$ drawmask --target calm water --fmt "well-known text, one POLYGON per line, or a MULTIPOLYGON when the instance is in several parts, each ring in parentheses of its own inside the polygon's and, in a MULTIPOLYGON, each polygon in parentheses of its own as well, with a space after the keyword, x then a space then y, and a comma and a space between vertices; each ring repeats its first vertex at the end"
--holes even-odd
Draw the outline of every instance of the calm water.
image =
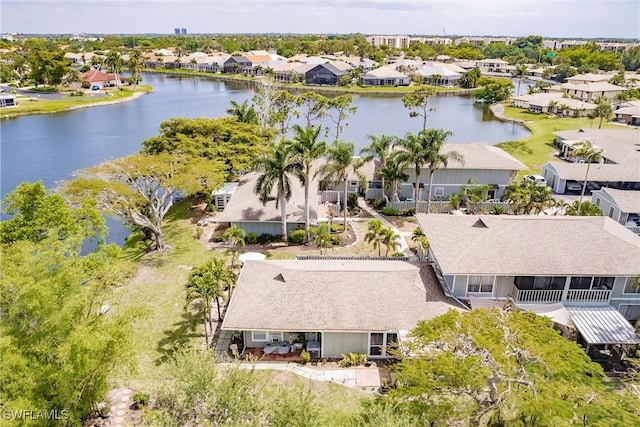
MULTIPOLYGON (((76 170, 95 165, 107 160, 132 154, 140 149, 142 140, 157 134, 160 123, 172 117, 217 117, 223 115, 233 99, 240 102, 253 96, 253 90, 245 84, 190 77, 178 78, 169 76, 148 74, 144 76, 144 83, 153 85, 155 92, 126 103, 78 110, 56 114, 3 119, 0 123, 0 190, 3 197, 21 182, 42 180, 47 187, 53 187, 59 181, 70 179, 76 170)), ((451 142, 486 142, 491 144, 525 137, 530 133, 521 126, 494 120, 487 111, 467 97, 433 97, 429 104, 435 108, 428 120, 428 127, 440 127, 454 132, 451 142)), ((383 133, 402 136, 409 132, 417 132, 422 126, 421 118, 410 118, 399 97, 354 96, 354 103, 358 108, 357 113, 348 120, 349 124, 341 139, 353 141, 358 149, 368 144, 366 135, 383 133)), ((121 243, 127 233, 120 225, 110 222, 112 232, 109 240, 121 243)))

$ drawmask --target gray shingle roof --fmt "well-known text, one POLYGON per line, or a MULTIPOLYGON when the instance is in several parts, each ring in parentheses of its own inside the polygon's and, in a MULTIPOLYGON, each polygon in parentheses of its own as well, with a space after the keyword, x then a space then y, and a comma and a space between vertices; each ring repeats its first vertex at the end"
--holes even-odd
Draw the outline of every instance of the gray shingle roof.
POLYGON ((595 129, 586 128, 578 130, 553 132, 554 134, 568 144, 572 145, 580 141, 589 140, 596 146, 604 149, 603 157, 619 164, 633 164, 640 168, 640 130, 630 129, 595 129))
POLYGON ((335 331, 387 331, 412 329, 419 320, 428 320, 455 308, 453 300, 445 296, 431 268, 426 263, 420 265, 399 261, 306 260, 281 260, 277 261, 248 261, 244 264, 221 328, 229 330, 335 331))
POLYGON ((622 190, 607 188, 606 187, 601 189, 602 192, 607 193, 616 204, 620 208, 622 212, 629 213, 640 213, 640 191, 626 190, 622 190))
POLYGON ((464 165, 454 161, 449 161, 447 169, 482 169, 505 170, 524 170, 528 169, 525 165, 503 150, 497 147, 483 143, 445 143, 441 152, 446 153, 456 151, 464 157, 464 165))
MULTIPOLYGON (((636 182, 640 181, 640 168, 639 164, 590 164, 588 177, 589 181, 604 182, 636 182)), ((546 165, 554 170, 559 178, 565 180, 584 181, 587 168, 587 163, 552 162, 548 162, 546 165)))
POLYGON ((496 216, 417 214, 417 219, 429 242, 432 251, 444 274, 498 275, 502 276, 523 275, 569 275, 634 276, 640 274, 640 237, 607 217, 513 216, 496 216), (475 226, 479 220, 484 227, 475 226))

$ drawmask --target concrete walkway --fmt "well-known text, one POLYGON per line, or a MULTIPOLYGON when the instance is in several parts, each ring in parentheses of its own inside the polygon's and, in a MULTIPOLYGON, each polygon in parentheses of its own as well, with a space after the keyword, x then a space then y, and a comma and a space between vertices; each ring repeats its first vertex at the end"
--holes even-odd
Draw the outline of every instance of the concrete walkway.
MULTIPOLYGON (((410 261, 418 261, 418 257, 411 251, 408 245, 407 238, 411 239, 412 233, 410 232, 400 230, 391 223, 383 216, 373 209, 368 206, 363 198, 359 196, 358 201, 358 206, 374 218, 380 220, 385 227, 389 227, 394 230, 395 233, 400 236, 400 252, 408 256, 410 261)), ((351 221, 368 221, 371 219, 365 218, 352 218, 351 221)))

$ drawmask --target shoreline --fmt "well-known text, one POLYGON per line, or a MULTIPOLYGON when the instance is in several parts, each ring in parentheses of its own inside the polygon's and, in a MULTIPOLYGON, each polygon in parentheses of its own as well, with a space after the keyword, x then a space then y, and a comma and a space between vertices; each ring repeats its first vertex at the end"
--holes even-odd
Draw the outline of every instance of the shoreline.
POLYGON ((504 107, 502 102, 498 102, 490 105, 489 108, 495 118, 502 121, 515 123, 523 125, 527 122, 525 120, 509 117, 504 114, 504 107))

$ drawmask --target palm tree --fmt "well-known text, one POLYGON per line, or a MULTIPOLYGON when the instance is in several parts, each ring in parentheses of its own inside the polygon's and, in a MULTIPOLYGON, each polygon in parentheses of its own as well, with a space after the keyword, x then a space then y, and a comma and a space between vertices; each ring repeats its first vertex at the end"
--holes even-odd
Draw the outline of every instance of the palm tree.
POLYGON ((219 322, 221 319, 221 314, 220 299, 225 297, 224 291, 231 288, 236 279, 236 275, 230 270, 226 266, 223 260, 215 258, 209 262, 195 268, 191 273, 187 282, 186 287, 187 292, 186 299, 187 306, 196 300, 201 299, 201 309, 203 316, 204 324, 205 340, 208 347, 209 343, 209 333, 212 329, 211 320, 211 306, 212 300, 216 301, 218 317, 219 322))
POLYGON ((374 250, 377 249, 379 258, 381 255, 381 248, 382 242, 385 236, 384 233, 384 228, 380 219, 376 219, 368 221, 368 231, 365 235, 365 241, 368 243, 373 243, 374 250))
POLYGON ((327 249, 333 248, 331 237, 331 235, 328 224, 324 223, 311 230, 316 247, 320 249, 320 254, 326 253, 327 249))
POLYGON ((426 131, 429 143, 428 148, 427 157, 429 173, 429 186, 427 204, 427 215, 430 211, 431 207, 431 201, 433 182, 433 178, 436 171, 442 167, 446 168, 450 160, 456 161, 460 163, 464 164, 464 157, 459 153, 455 151, 450 151, 446 153, 441 152, 442 147, 448 137, 453 135, 453 132, 440 129, 429 129, 426 131))
POLYGON ((548 102, 548 111, 551 115, 552 114, 554 113, 556 108, 558 105, 558 101, 552 100, 548 102))
POLYGON ((537 214, 556 205, 552 195, 551 188, 545 185, 539 185, 531 180, 514 180, 505 188, 505 198, 515 204, 517 214, 537 214))
POLYGON ((612 107, 609 101, 605 98, 599 98, 596 107, 593 111, 592 114, 594 118, 599 118, 599 124, 598 128, 601 129, 603 119, 608 119, 612 116, 613 112, 612 107))
POLYGON ((270 200, 272 191, 275 186, 276 194, 275 207, 281 209, 282 236, 283 241, 287 241, 287 229, 286 225, 287 209, 287 202, 291 197, 292 193, 291 174, 300 178, 303 168, 301 164, 295 161, 290 145, 283 141, 273 146, 266 156, 258 158, 254 164, 256 169, 263 171, 263 173, 258 179, 255 186, 254 191, 259 197, 264 206, 270 200))
POLYGON ((426 161, 425 148, 426 142, 424 138, 425 134, 425 131, 421 131, 417 134, 407 133, 405 138, 397 140, 394 144, 394 147, 400 147, 402 151, 396 151, 393 158, 396 164, 412 164, 414 168, 415 183, 414 188, 414 201, 418 201, 419 178, 422 168, 426 161))
POLYGON ((574 144, 574 149, 569 154, 570 157, 583 159, 587 164, 585 178, 583 184, 577 212, 579 217, 583 199, 586 191, 590 166, 591 163, 602 163, 603 159, 602 154, 604 150, 593 145, 591 141, 586 140, 574 144))
POLYGON ((363 164, 362 159, 358 158, 354 158, 354 144, 341 141, 336 141, 329 147, 327 155, 326 163, 320 167, 318 173, 323 180, 335 182, 344 182, 344 202, 343 206, 344 218, 344 230, 347 231, 347 219, 348 181, 349 173, 352 171, 357 175, 360 181, 366 183, 366 178, 360 173, 359 169, 363 164))
POLYGON ((303 128, 303 127, 297 124, 293 126, 295 136, 289 143, 294 154, 302 165, 303 169, 300 179, 304 186, 305 202, 305 223, 306 239, 309 240, 310 226, 310 183, 312 179, 312 170, 313 162, 325 154, 327 150, 327 144, 323 141, 318 141, 319 135, 321 131, 321 126, 303 128))
POLYGON ((257 115, 253 106, 249 106, 247 100, 243 101, 241 104, 234 100, 230 101, 231 107, 225 112, 236 118, 240 123, 258 124, 258 120, 257 115))
POLYGON ((133 84, 133 89, 135 92, 135 87, 141 80, 141 73, 144 63, 140 51, 134 49, 129 56, 128 67, 131 74, 131 81, 133 84))
POLYGON ((383 181, 383 190, 386 190, 387 187, 392 190, 391 196, 394 201, 396 200, 398 192, 397 186, 398 182, 403 182, 409 179, 409 175, 404 172, 406 165, 403 163, 398 163, 395 157, 391 156, 389 160, 384 167, 377 170, 377 173, 383 181))
POLYGON ((116 51, 110 51, 104 61, 107 66, 111 70, 112 70, 115 76, 116 86, 120 88, 120 83, 119 74, 122 68, 123 62, 121 55, 116 51))
MULTIPOLYGON (((244 230, 238 227, 235 224, 230 227, 223 233, 223 237, 225 241, 230 242, 233 247, 236 248, 239 246, 244 247, 245 245, 245 238, 246 234, 244 230)), ((231 263, 231 268, 234 269, 237 256, 237 249, 233 251, 231 263)))
MULTIPOLYGON (((371 144, 361 149, 360 154, 364 155, 363 160, 364 162, 368 162, 377 157, 379 161, 379 169, 384 169, 389 162, 391 153, 390 150, 393 144, 396 140, 396 137, 383 134, 379 136, 373 135, 367 135, 367 137, 371 142, 371 144)), ((383 192, 385 188, 385 176, 381 175, 381 181, 383 192)))
POLYGON ((398 250, 400 246, 398 239, 400 238, 391 227, 383 228, 382 235, 382 243, 386 246, 385 256, 388 256, 390 249, 393 253, 398 250))
POLYGON ((517 88, 517 92, 516 96, 519 96, 520 92, 520 88, 522 81, 528 74, 527 66, 525 64, 521 64, 517 66, 516 67, 512 76, 519 79, 517 88))

